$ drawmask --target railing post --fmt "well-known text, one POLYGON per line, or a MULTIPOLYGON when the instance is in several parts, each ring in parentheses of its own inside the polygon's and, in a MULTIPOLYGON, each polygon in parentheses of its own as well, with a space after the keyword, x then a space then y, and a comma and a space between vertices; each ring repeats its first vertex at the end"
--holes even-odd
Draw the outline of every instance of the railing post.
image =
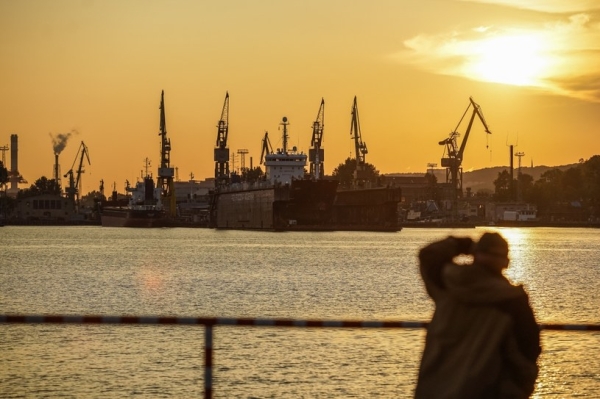
POLYGON ((204 366, 205 370, 204 381, 204 399, 212 399, 212 380, 213 338, 213 324, 205 324, 205 357, 204 366))

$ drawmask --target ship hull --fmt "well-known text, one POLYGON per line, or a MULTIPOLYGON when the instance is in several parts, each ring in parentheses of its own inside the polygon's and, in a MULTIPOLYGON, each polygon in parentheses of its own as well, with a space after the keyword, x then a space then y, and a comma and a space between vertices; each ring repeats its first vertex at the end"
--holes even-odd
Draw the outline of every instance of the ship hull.
POLYGON ((390 231, 388 232, 400 231, 402 228, 399 223, 398 205, 401 199, 401 193, 399 188, 389 187, 379 187, 361 189, 341 190, 337 192, 334 208, 334 215, 333 222, 337 230, 356 231, 390 231))
POLYGON ((338 181, 329 181, 295 180, 289 185, 280 185, 262 188, 223 191, 215 194, 213 198, 213 212, 211 216, 212 227, 223 229, 242 229, 284 231, 308 231, 331 230, 334 204, 338 181))
POLYGON ((398 204, 400 200, 400 190, 396 188, 383 188, 337 191, 337 181, 329 180, 312 181, 308 180, 296 180, 290 185, 240 190, 227 190, 214 194, 211 218, 211 227, 223 229, 287 231, 400 231, 401 227, 398 223, 398 204))
POLYGON ((138 227, 142 228, 163 227, 167 225, 164 212, 157 210, 137 210, 126 208, 118 208, 110 209, 106 208, 102 211, 101 220, 102 227, 138 227))

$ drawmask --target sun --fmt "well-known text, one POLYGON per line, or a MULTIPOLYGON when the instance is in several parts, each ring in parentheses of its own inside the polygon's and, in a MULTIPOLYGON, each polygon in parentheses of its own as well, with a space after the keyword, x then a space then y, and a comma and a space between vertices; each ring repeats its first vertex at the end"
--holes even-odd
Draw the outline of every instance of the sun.
POLYGON ((534 35, 508 35, 488 38, 472 43, 471 56, 466 65, 466 72, 475 79, 498 83, 521 86, 543 86, 542 80, 547 74, 551 66, 551 59, 545 52, 545 43, 541 38, 534 35))

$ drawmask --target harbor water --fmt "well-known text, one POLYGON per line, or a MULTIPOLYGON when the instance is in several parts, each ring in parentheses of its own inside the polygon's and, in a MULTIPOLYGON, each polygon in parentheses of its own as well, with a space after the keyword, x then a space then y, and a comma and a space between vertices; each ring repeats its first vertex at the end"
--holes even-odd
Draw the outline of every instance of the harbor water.
MULTIPOLYGON (((0 314, 137 315, 207 317, 232 317, 349 320, 392 320, 429 321, 434 308, 418 275, 417 252, 423 245, 451 234, 477 237, 487 230, 499 231, 510 242, 512 263, 506 274, 513 282, 525 285, 539 323, 600 324, 600 231, 596 229, 522 228, 408 229, 395 233, 343 232, 293 232, 279 233, 175 228, 139 229, 91 227, 7 226, 0 228, 0 314)), ((132 396, 144 398, 203 397, 204 331, 203 326, 0 324, 0 395, 4 398, 118 398, 132 396)), ((411 398, 426 331, 422 329, 337 329, 215 326, 214 332, 213 397, 224 398, 411 398)), ((542 331, 543 352, 539 360, 540 372, 534 398, 600 398, 600 332, 580 331, 542 331)))

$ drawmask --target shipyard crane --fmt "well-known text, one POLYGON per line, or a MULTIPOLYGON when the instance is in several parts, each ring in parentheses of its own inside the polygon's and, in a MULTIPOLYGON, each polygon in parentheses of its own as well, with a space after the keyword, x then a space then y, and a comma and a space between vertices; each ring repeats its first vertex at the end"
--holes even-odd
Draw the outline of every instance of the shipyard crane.
POLYGON ((311 148, 309 150, 310 174, 314 180, 323 179, 324 175, 324 151, 321 147, 324 129, 324 105, 325 107, 324 99, 322 99, 318 113, 313 125, 313 132, 311 142, 311 148))
POLYGON ((81 190, 81 176, 85 171, 83 167, 84 165, 84 160, 87 160, 88 165, 92 165, 91 164, 89 156, 89 151, 87 147, 83 141, 82 141, 79 148, 72 166, 70 170, 64 175, 65 179, 68 175, 69 179, 69 187, 66 189, 67 197, 73 201, 73 203, 77 205, 79 203, 81 190), (75 173, 74 168, 76 163, 79 158, 79 163, 75 173))
POLYGON ((367 145, 362 141, 358 111, 357 99, 355 95, 352 109, 351 132, 351 138, 353 138, 355 143, 356 165, 354 176, 355 183, 362 184, 367 178, 365 157, 368 152, 367 145))
POLYGON ((441 166, 446 168, 446 182, 451 184, 454 191, 454 199, 455 201, 462 196, 462 164, 464 152, 475 117, 478 116, 482 123, 487 134, 491 134, 480 107, 470 96, 470 101, 468 106, 456 127, 450 134, 449 137, 439 142, 439 145, 445 146, 444 154, 447 156, 441 158, 441 166), (460 135, 457 130, 471 106, 473 108, 471 117, 460 146, 458 146, 457 141, 460 135))
POLYGON ((159 136, 161 136, 161 162, 158 171, 158 187, 160 187, 161 193, 161 200, 166 209, 168 215, 172 217, 176 216, 176 199, 174 187, 174 169, 170 165, 170 157, 171 145, 170 140, 167 135, 164 100, 164 89, 161 93, 160 114, 160 127, 159 136))
POLYGON ((273 150, 268 136, 268 132, 265 132, 264 138, 262 140, 262 148, 261 153, 260 164, 264 164, 265 156, 273 153, 273 150))
POLYGON ((216 147, 214 150, 215 172, 215 185, 217 188, 225 186, 229 183, 230 172, 229 171, 229 148, 227 147, 228 131, 229 98, 228 91, 226 93, 224 103, 220 119, 217 126, 218 130, 217 134, 216 147))

